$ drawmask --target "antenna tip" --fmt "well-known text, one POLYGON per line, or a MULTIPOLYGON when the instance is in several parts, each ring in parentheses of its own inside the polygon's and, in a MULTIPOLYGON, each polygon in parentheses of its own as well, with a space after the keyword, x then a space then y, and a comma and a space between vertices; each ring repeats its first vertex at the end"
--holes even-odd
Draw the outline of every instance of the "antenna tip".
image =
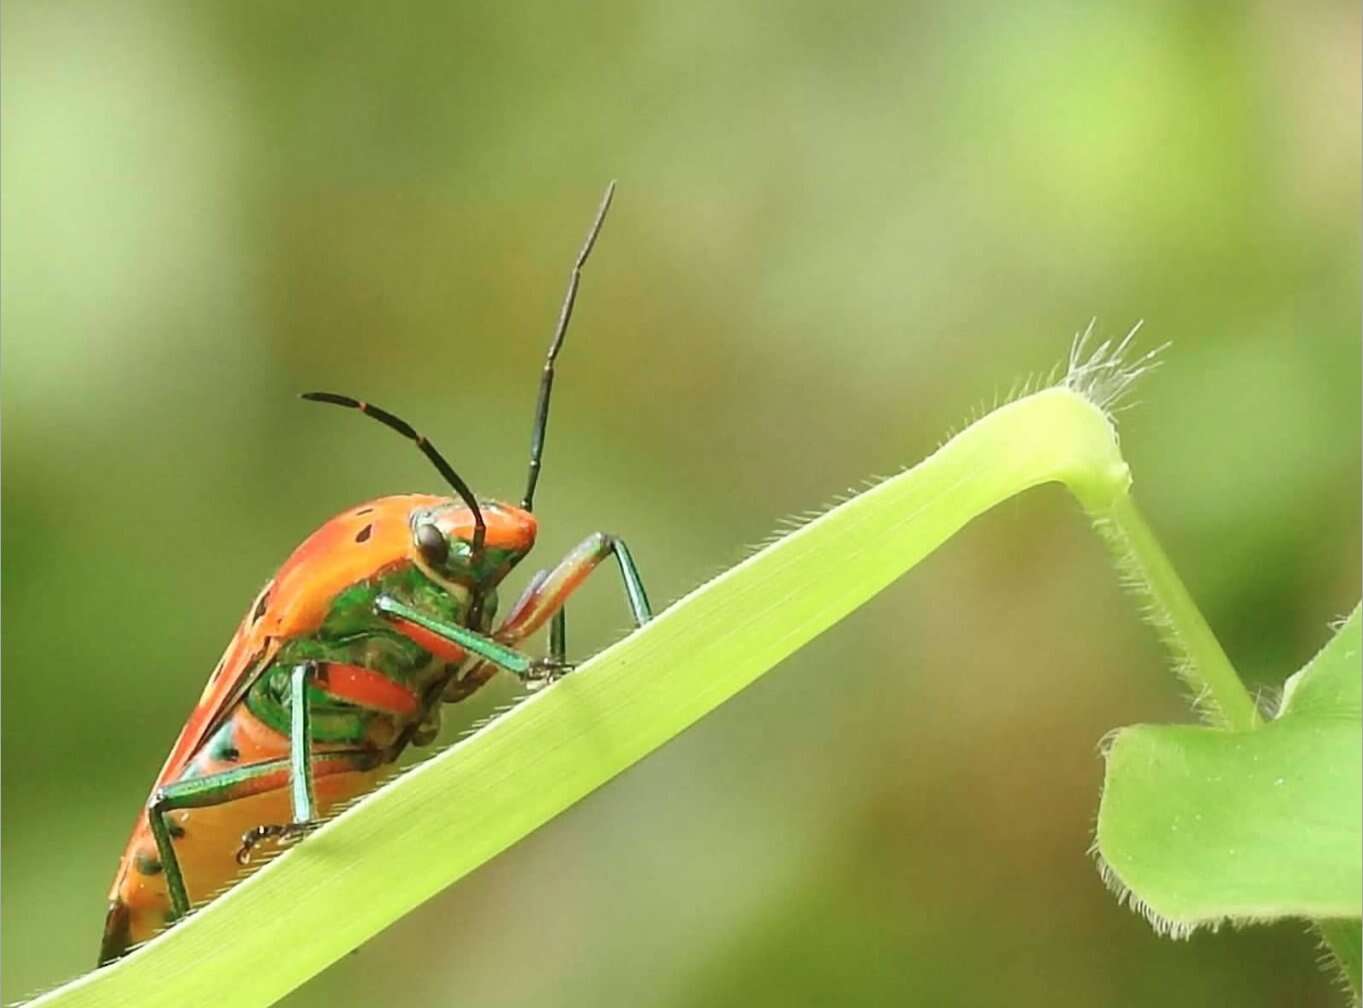
POLYGON ((308 392, 300 394, 300 398, 306 400, 365 410, 366 406, 362 402, 351 397, 327 392, 308 392))

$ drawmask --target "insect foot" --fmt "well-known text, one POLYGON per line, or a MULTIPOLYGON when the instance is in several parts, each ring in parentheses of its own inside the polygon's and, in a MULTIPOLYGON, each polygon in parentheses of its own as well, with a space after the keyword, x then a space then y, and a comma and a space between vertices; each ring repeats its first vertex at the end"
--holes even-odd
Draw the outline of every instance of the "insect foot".
POLYGON ((241 845, 235 855, 237 863, 244 865, 248 863, 253 849, 262 841, 268 839, 275 839, 281 847, 295 843, 323 824, 319 819, 310 821, 282 824, 270 824, 257 826, 243 834, 241 845))
POLYGON ((561 678, 576 668, 575 663, 553 658, 541 658, 534 660, 525 675, 526 686, 533 690, 538 690, 561 678))

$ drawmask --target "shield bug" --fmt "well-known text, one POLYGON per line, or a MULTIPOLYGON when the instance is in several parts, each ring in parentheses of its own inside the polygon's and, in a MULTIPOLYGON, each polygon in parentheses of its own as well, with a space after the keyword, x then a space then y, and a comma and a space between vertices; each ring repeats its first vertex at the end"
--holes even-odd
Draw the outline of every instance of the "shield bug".
POLYGON ((358 410, 414 442, 453 490, 453 496, 409 494, 382 497, 350 509, 326 522, 297 548, 253 600, 159 773, 125 850, 111 892, 99 962, 111 962, 230 883, 261 841, 287 843, 306 834, 340 803, 372 789, 407 746, 429 743, 436 734, 441 704, 465 699, 502 669, 528 682, 545 682, 566 670, 564 602, 590 573, 610 555, 617 561, 634 623, 641 626, 652 615, 635 563, 622 540, 600 531, 589 536, 554 567, 537 573, 504 619, 496 621, 498 585, 532 548, 538 531, 532 503, 540 471, 555 367, 571 318, 582 270, 600 231, 615 189, 609 185, 574 265, 542 373, 533 421, 527 484, 519 505, 478 498, 432 444, 397 416, 366 402, 333 393, 308 393, 303 398, 358 410), (547 622, 550 626, 549 656, 531 659, 517 647, 547 622))

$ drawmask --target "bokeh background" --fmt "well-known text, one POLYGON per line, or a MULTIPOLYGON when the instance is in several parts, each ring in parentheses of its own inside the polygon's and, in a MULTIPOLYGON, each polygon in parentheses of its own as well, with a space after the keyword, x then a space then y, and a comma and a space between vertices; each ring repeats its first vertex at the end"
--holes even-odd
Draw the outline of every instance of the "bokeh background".
MULTIPOLYGON (((691 4, 555 5, 119 4, 12 0, 3 7, 3 958, 7 1001, 89 968, 116 859, 154 773, 246 604, 295 542, 340 508, 386 492, 439 489, 439 480, 410 448, 379 428, 293 398, 311 387, 352 391, 398 410, 432 435, 483 494, 519 494, 536 378, 571 258, 607 178, 620 178, 618 201, 588 273, 561 372, 539 506, 546 562, 597 527, 625 535, 663 603, 736 560, 787 516, 923 456, 982 402, 1059 360, 1092 316, 1106 337, 1145 319, 1141 347, 1174 341, 1122 424, 1141 502, 1237 665, 1268 696, 1359 598, 1360 26, 1357 4, 691 4)), ((1126 722, 1190 719, 1184 695, 1077 509, 1058 489, 1039 489, 980 520, 890 590, 679 739, 314 980, 285 1003, 520 1005, 1325 1005, 1339 1001, 1301 924, 1164 941, 1108 895, 1087 852, 1101 781, 1100 738, 1126 722)), ((605 578, 575 606, 572 645, 580 653, 605 644, 625 623, 618 589, 605 578)))

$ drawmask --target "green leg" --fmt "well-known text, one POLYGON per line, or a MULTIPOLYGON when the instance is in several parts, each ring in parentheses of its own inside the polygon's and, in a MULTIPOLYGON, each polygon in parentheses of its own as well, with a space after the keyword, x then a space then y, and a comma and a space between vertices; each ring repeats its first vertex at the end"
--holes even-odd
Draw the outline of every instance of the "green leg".
POLYGON ((292 669, 290 683, 290 786, 293 818, 287 824, 262 824, 244 833, 236 860, 245 863, 252 848, 263 839, 303 836, 321 824, 317 818, 314 785, 310 705, 308 701, 308 686, 315 677, 318 666, 313 662, 303 662, 292 669))
POLYGON ((374 604, 377 611, 398 621, 412 624, 438 636, 485 660, 522 678, 533 678, 537 663, 518 651, 467 627, 435 619, 420 611, 389 596, 378 596, 374 604))
POLYGON ((641 627, 652 618, 652 612, 638 568, 624 541, 614 536, 606 536, 611 551, 615 555, 625 588, 628 602, 636 627, 641 627))
POLYGON ((307 694, 308 683, 315 676, 316 666, 312 661, 296 665, 292 671, 290 699, 291 707, 290 757, 293 818, 295 823, 312 822, 316 816, 312 762, 310 710, 307 694))
POLYGON ((547 658, 543 660, 535 678, 535 685, 540 686, 549 684, 574 669, 576 665, 567 659, 566 630, 566 605, 556 610, 551 620, 549 634, 549 653, 547 658))
MULTIPOLYGON (((624 542, 611 534, 596 532, 584 539, 553 570, 537 572, 503 623, 489 637, 462 626, 442 623, 396 600, 383 596, 375 602, 378 611, 418 626, 456 644, 494 666, 511 671, 524 681, 545 682, 573 668, 566 658, 566 618, 563 610, 567 599, 607 555, 616 557, 635 626, 641 626, 653 617, 637 566, 624 542), (546 622, 550 623, 549 657, 536 660, 529 659, 513 647, 540 629, 546 622)), ((475 670, 471 677, 480 682, 483 677, 475 670)), ((467 692, 461 692, 449 700, 463 699, 467 692)))
MULTIPOLYGON (((638 568, 624 542, 616 537, 605 533, 597 533, 603 543, 599 548, 613 553, 616 558, 626 593, 627 600, 636 628, 641 627, 652 618, 652 613, 638 568)), ((559 668, 566 671, 572 667, 566 657, 566 601, 554 613, 550 627, 550 659, 559 668)))
POLYGON ((567 666, 566 654, 567 650, 566 639, 566 606, 560 608, 554 615, 551 622, 549 638, 549 650, 551 660, 562 666, 567 666))
POLYGON ((572 550, 554 570, 543 572, 532 580, 505 623, 495 631, 495 638, 509 642, 519 641, 541 627, 546 618, 550 619, 548 679, 573 668, 566 656, 566 601, 587 576, 608 555, 613 555, 617 561, 631 614, 637 628, 653 617, 637 566, 624 542, 613 535, 598 532, 593 534, 572 550))
POLYGON ((594 532, 570 551, 553 570, 539 572, 530 582, 503 624, 494 635, 501 640, 518 640, 532 633, 576 591, 586 577, 608 556, 615 556, 633 622, 640 628, 653 616, 638 567, 624 541, 610 533, 594 532))
MULTIPOLYGON (((293 757, 252 764, 200 778, 179 781, 158 789, 149 803, 147 811, 149 826, 157 847, 161 867, 165 874, 174 917, 180 917, 189 910, 189 902, 183 877, 173 845, 172 825, 166 817, 172 811, 213 806, 274 790, 284 784, 270 779, 285 771, 293 772, 293 757)), ((377 758, 370 751, 354 750, 327 753, 320 757, 314 772, 322 774, 364 769, 377 758)))
POLYGON ((642 626, 653 616, 637 565, 623 540, 606 533, 597 532, 589 536, 565 556, 552 571, 541 571, 533 577, 503 623, 493 634, 494 639, 512 645, 531 635, 562 608, 569 597, 602 560, 612 555, 616 558, 626 595, 626 600, 636 627, 642 626))

